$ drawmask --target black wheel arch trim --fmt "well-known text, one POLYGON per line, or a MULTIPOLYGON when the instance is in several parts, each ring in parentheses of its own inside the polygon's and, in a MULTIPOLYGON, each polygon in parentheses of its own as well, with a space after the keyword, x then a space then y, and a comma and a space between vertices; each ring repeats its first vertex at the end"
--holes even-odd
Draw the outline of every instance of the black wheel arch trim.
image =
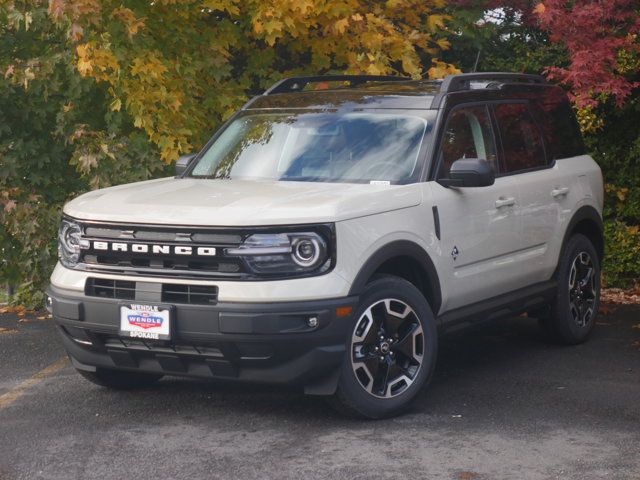
POLYGON ((421 246, 414 242, 406 240, 399 240, 388 243, 377 250, 365 263, 357 274, 349 292, 349 296, 355 295, 359 295, 363 292, 368 281, 379 268, 387 261, 397 257, 409 257, 415 260, 427 275, 432 297, 431 305, 434 315, 437 315, 440 308, 442 299, 441 294, 441 288, 438 274, 434 264, 429 255, 421 246))
POLYGON ((604 257, 604 226, 602 218, 597 210, 592 206, 588 205, 584 205, 577 210, 573 215, 565 231, 563 239, 561 252, 563 251, 573 232, 578 223, 585 220, 592 221, 597 227, 599 234, 599 239, 602 245, 594 245, 599 256, 599 260, 601 264, 604 257))
POLYGON ((558 275, 559 264, 568 242, 574 232, 576 226, 582 221, 587 220, 593 222, 597 227, 599 234, 600 245, 593 245, 598 255, 598 260, 601 267, 604 257, 605 242, 604 241, 604 226, 602 218, 597 210, 592 205, 585 205, 577 209, 571 219, 565 231, 557 261, 557 265, 552 275, 551 279, 556 279, 558 275))

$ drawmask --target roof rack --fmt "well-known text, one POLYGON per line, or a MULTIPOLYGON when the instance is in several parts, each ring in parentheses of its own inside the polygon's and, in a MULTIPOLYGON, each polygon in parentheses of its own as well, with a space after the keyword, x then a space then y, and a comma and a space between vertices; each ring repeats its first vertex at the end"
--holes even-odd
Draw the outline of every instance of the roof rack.
POLYGON ((470 83, 473 81, 481 81, 505 83, 518 83, 541 84, 546 84, 545 78, 539 75, 515 73, 497 72, 480 72, 476 73, 468 73, 449 75, 442 81, 440 93, 447 93, 470 89, 470 83))
POLYGON ((353 87, 368 82, 408 81, 412 78, 395 76, 373 75, 325 75, 323 76, 306 76, 286 78, 277 82, 264 92, 263 95, 269 95, 283 93, 289 93, 302 91, 308 83, 315 83, 337 81, 344 81, 349 82, 353 87))

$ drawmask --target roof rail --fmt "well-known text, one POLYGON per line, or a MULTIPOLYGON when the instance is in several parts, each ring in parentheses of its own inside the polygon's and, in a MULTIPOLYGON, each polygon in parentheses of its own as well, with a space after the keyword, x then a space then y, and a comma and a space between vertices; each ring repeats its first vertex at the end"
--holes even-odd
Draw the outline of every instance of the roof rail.
POLYGON ((470 89, 470 82, 475 81, 486 81, 490 82, 494 81, 502 83, 519 83, 542 84, 546 84, 545 78, 539 75, 515 73, 499 72, 480 72, 476 73, 467 73, 450 75, 444 78, 441 85, 440 93, 446 94, 447 93, 470 89))
POLYGON ((306 76, 285 78, 277 82, 264 92, 263 95, 269 95, 281 93, 289 93, 302 91, 308 83, 316 83, 332 81, 347 81, 353 86, 359 85, 367 82, 378 81, 408 81, 412 78, 395 76, 373 75, 325 75, 323 76, 306 76))

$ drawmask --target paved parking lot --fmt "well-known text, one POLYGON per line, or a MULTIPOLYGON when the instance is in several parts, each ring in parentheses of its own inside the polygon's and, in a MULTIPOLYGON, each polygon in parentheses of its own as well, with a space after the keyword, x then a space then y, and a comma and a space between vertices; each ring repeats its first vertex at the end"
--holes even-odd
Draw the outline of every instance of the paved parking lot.
POLYGON ((112 392, 94 386, 78 376, 65 359, 51 321, 29 317, 22 323, 13 314, 0 317, 0 479, 253 479, 449 479, 460 480, 507 479, 640 479, 640 328, 640 305, 616 308, 611 315, 601 317, 593 339, 578 347, 561 347, 543 342, 533 319, 519 318, 449 337, 442 342, 437 373, 431 388, 421 395, 410 413, 397 419, 371 422, 346 419, 334 413, 318 398, 306 397, 295 391, 227 385, 166 378, 151 389, 134 392, 112 392))

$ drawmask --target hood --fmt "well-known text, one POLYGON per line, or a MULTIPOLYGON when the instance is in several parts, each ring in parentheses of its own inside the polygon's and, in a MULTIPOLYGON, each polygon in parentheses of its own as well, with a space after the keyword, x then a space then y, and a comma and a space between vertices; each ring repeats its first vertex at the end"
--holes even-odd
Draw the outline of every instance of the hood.
POLYGON ((65 205, 64 212, 69 216, 80 219, 113 222, 196 226, 257 226, 333 222, 419 205, 422 196, 419 184, 403 185, 386 185, 261 181, 197 179, 191 178, 177 179, 173 177, 117 186, 86 193, 65 205))

